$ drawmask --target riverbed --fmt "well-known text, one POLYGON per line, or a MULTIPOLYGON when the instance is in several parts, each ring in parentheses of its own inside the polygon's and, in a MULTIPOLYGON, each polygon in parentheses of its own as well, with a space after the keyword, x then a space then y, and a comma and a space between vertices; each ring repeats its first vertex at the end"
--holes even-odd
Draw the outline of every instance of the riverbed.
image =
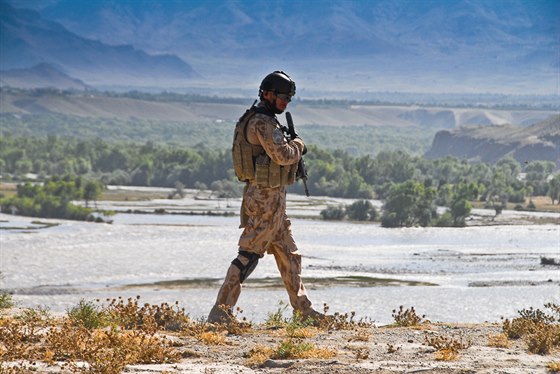
MULTIPOLYGON (((303 276, 314 306, 321 311, 326 303, 330 312, 355 312, 358 318, 367 318, 382 324, 391 322, 393 308, 414 306, 418 313, 433 321, 454 322, 491 322, 516 316, 518 310, 531 307, 540 308, 547 302, 560 303, 560 267, 542 264, 542 258, 560 260, 560 226, 555 224, 474 226, 463 228, 411 228, 385 229, 374 223, 333 222, 295 217, 292 221, 294 236, 303 257, 303 276)), ((112 217, 112 224, 31 218, 0 214, 1 278, 0 288, 13 294, 13 298, 20 307, 45 307, 55 312, 64 312, 82 299, 89 300, 140 296, 143 302, 156 303, 178 301, 193 318, 203 318, 211 308, 226 270, 237 251, 238 217, 182 214, 133 214, 122 212, 112 217)), ((288 301, 272 256, 265 256, 245 286, 238 304, 242 310, 239 316, 257 322, 262 321, 288 301)), ((238 202, 221 201, 222 208, 236 211, 238 202)), ((299 217, 307 208, 297 207, 299 217)), ((151 201, 141 206, 158 204, 151 201)))

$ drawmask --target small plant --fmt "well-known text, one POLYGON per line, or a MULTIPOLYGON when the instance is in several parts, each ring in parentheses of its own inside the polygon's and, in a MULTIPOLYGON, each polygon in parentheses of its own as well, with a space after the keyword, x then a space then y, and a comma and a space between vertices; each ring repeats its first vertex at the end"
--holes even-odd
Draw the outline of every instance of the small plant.
POLYGON ((257 345, 251 349, 244 357, 247 358, 246 362, 247 366, 252 367, 259 367, 263 365, 266 361, 272 357, 274 353, 274 348, 268 347, 261 345, 257 345))
POLYGON ((224 334, 220 332, 208 331, 207 331, 200 333, 197 337, 197 339, 205 344, 210 345, 225 345, 226 343, 226 338, 224 334))
POLYGON ((528 348, 531 353, 544 354, 548 354, 556 347, 560 347, 560 305, 551 303, 544 305, 546 309, 551 310, 548 313, 539 309, 530 308, 519 311, 520 317, 510 320, 505 318, 502 328, 504 333, 511 339, 523 339, 527 344, 528 348))
POLYGON ((275 351, 273 357, 277 359, 283 359, 302 358, 306 357, 307 353, 313 349, 314 349, 314 345, 312 343, 306 342, 302 339, 294 339, 290 338, 284 340, 280 342, 275 351))
POLYGON ((498 333, 500 334, 493 334, 488 336, 488 346, 500 348, 508 348, 510 345, 507 335, 503 333, 498 333))
POLYGON ((5 309, 9 309, 13 307, 14 305, 14 303, 11 295, 7 293, 2 292, 1 294, 0 292, 0 310, 5 309))
POLYGON ((408 327, 417 326, 424 322, 425 315, 421 316, 423 317, 418 316, 414 308, 414 307, 404 310, 404 308, 401 304, 398 311, 394 310, 392 315, 395 321, 395 325, 401 327, 408 327))
POLYGON ((353 336, 348 339, 349 342, 356 341, 368 342, 370 340, 371 334, 368 330, 364 329, 360 329, 356 331, 356 332, 353 336))
POLYGON ((282 341, 276 348, 272 357, 274 359, 285 359, 308 358, 328 358, 333 357, 337 354, 334 350, 330 350, 326 348, 317 348, 313 343, 306 342, 302 339, 294 339, 290 338, 282 341))
POLYGON ((440 336, 431 337, 425 336, 425 344, 432 347, 436 349, 435 356, 436 360, 441 361, 448 361, 457 359, 459 355, 459 350, 468 348, 472 345, 471 342, 463 342, 461 337, 459 341, 457 339, 440 336))
POLYGON ((309 318, 304 318, 300 313, 296 312, 289 321, 287 321, 285 328, 287 336, 291 338, 307 338, 315 335, 315 331, 313 331, 311 326, 313 325, 315 321, 309 318))
POLYGON ((276 328, 284 326, 288 323, 284 315, 288 308, 288 305, 284 302, 280 300, 277 310, 274 312, 269 312, 267 320, 264 323, 265 326, 269 328, 276 328))
POLYGON ((549 373, 560 373, 560 361, 557 361, 553 362, 548 362, 546 366, 549 373))
MULTIPOLYGON (((343 314, 336 312, 332 315, 330 315, 322 320, 320 324, 320 327, 328 331, 331 330, 352 330, 358 328, 364 328, 371 327, 375 324, 366 317, 356 321, 355 318, 356 313, 353 310, 352 312, 343 314)), ((327 315, 329 308, 328 304, 324 304, 323 310, 325 315, 327 315)))
POLYGON ((92 302, 89 302, 82 299, 77 306, 74 307, 67 311, 67 314, 70 320, 76 324, 81 324, 88 329, 91 329, 103 327, 107 325, 106 315, 99 307, 92 302))

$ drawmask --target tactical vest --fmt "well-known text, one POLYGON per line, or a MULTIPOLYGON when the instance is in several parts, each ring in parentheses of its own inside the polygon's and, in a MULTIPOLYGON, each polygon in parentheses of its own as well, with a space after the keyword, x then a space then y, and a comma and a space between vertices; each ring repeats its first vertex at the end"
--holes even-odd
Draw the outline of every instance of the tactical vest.
POLYGON ((236 124, 233 139, 232 155, 234 170, 237 177, 240 181, 249 182, 255 181, 257 185, 271 188, 289 185, 295 183, 296 178, 297 164, 283 166, 279 165, 270 159, 262 146, 252 144, 247 141, 246 134, 247 125, 250 119, 256 114, 258 109, 255 107, 250 107, 244 114, 236 124))

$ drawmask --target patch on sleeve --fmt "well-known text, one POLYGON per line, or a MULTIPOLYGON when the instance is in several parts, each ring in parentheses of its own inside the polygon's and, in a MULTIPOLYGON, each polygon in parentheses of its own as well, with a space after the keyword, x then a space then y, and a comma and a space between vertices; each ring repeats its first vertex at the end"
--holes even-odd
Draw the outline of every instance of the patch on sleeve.
POLYGON ((272 137, 274 144, 278 144, 278 145, 287 143, 284 135, 281 129, 277 128, 276 128, 273 130, 272 137))

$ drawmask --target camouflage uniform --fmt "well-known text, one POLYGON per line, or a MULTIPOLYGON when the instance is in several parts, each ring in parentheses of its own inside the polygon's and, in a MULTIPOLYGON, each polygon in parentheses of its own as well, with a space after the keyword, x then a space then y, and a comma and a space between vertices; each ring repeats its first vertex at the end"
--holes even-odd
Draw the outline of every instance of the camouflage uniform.
MULTIPOLYGON (((250 180, 245 188, 241 214, 241 227, 244 228, 238 243, 240 250, 263 257, 265 253, 274 255, 278 268, 289 296, 292 307, 304 315, 315 316, 316 312, 312 308, 301 278, 301 258, 291 232, 291 224, 286 214, 286 187, 282 186, 273 188, 260 186, 256 184, 255 180, 250 180)), ((274 117, 258 112, 247 124, 247 138, 251 144, 260 144, 264 149, 272 161, 280 165, 296 165, 301 157, 304 147, 303 141, 299 138, 287 141, 283 134, 279 124, 274 117)), ((240 269, 232 263, 228 270, 226 277, 217 297, 216 303, 209 316, 209 322, 215 322, 223 318, 228 319, 232 317, 223 311, 223 305, 228 311, 237 303, 241 290, 240 269)), ((237 258, 244 265, 249 264, 249 258, 239 254, 237 258)))

